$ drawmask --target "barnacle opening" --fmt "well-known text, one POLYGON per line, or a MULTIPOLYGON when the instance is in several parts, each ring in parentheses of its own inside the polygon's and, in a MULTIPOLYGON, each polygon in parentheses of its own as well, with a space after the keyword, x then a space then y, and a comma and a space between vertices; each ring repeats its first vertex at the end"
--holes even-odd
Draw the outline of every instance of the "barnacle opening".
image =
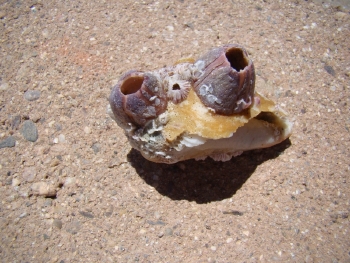
POLYGON ((142 76, 132 76, 128 78, 122 83, 122 84, 120 88, 121 92, 125 95, 128 95, 137 92, 141 87, 144 80, 144 77, 142 76))
POLYGON ((176 83, 172 86, 172 90, 180 90, 181 89, 179 84, 176 83))
POLYGON ((226 57, 230 64, 232 68, 236 70, 238 72, 248 66, 249 62, 249 59, 245 56, 244 51, 240 48, 231 47, 226 53, 225 52, 226 57))

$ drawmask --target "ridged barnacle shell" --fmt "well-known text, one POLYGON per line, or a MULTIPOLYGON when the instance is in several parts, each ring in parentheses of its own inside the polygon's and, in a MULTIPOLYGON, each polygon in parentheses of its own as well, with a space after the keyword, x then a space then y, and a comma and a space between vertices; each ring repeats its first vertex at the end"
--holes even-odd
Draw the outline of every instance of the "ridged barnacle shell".
POLYGON ((154 162, 171 163, 194 158, 199 160, 204 159, 208 156, 218 161, 226 161, 246 150, 269 147, 281 142, 291 135, 292 123, 287 118, 285 112, 264 96, 254 91, 255 85, 255 79, 254 66, 243 47, 231 44, 210 50, 194 63, 184 62, 147 73, 132 70, 122 76, 110 95, 110 103, 111 115, 124 130, 132 146, 139 151, 147 159, 154 162))
POLYGON ((204 105, 212 109, 217 113, 225 115, 229 115, 240 112, 250 106, 253 101, 255 82, 255 73, 253 63, 248 57, 246 50, 241 45, 232 44, 212 49, 197 60, 196 64, 200 66, 199 70, 203 72, 194 83, 194 89, 204 105))
POLYGON ((110 98, 110 105, 118 125, 125 128, 132 124, 136 126, 144 126, 149 121, 156 118, 167 109, 167 101, 166 94, 161 86, 157 77, 150 73, 145 73, 134 70, 132 70, 125 73, 120 79, 112 91, 110 98))

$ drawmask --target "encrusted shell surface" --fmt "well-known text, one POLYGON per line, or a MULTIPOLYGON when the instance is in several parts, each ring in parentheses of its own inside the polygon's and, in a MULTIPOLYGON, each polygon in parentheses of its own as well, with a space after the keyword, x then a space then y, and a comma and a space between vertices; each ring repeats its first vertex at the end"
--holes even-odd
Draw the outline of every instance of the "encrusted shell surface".
POLYGON ((291 133, 292 123, 286 118, 286 113, 271 101, 255 91, 255 76, 253 64, 244 48, 238 45, 230 44, 210 50, 193 63, 188 61, 147 73, 132 70, 124 74, 112 91, 110 97, 110 114, 124 130, 132 146, 139 151, 147 159, 154 162, 171 163, 194 158, 199 160, 204 159, 208 156, 218 161, 227 161, 247 150, 268 147, 277 144, 289 137, 291 133))

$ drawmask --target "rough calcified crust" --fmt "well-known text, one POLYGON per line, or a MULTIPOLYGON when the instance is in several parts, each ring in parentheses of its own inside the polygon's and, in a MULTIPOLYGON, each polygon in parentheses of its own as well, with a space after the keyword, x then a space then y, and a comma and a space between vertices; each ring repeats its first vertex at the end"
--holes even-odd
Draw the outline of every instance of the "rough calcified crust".
POLYGON ((291 133, 292 123, 286 119, 286 114, 271 101, 254 91, 255 85, 255 76, 253 63, 243 47, 234 44, 230 44, 221 47, 215 48, 206 53, 193 63, 188 59, 181 61, 176 65, 162 68, 151 72, 129 71, 122 75, 116 86, 112 90, 110 97, 110 113, 119 126, 123 128, 132 146, 141 152, 144 157, 155 162, 172 163, 193 158, 200 160, 210 157, 217 161, 227 161, 247 150, 272 146, 286 139, 291 133))

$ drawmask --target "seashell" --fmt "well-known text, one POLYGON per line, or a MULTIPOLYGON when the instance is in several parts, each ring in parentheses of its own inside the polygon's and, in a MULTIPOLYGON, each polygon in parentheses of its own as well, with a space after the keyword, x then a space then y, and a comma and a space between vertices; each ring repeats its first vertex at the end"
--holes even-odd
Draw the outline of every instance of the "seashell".
POLYGON ((132 147, 140 151, 145 158, 151 161, 163 163, 175 163, 183 160, 192 159, 202 160, 209 157, 217 161, 227 161, 247 150, 269 147, 281 142, 290 136, 293 124, 287 118, 287 114, 272 101, 255 91, 255 75, 253 62, 249 58, 247 52, 241 45, 229 44, 211 50, 192 63, 187 59, 173 66, 165 67, 155 71, 146 73, 134 70, 129 71, 124 74, 113 88, 110 97, 109 114, 125 132, 132 147))

